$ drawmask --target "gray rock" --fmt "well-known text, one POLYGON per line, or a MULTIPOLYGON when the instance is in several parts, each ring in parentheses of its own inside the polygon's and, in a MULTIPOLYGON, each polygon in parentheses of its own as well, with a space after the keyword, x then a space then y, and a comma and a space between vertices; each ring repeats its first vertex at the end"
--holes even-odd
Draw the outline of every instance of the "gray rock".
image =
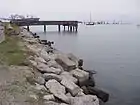
POLYGON ((52 95, 44 95, 43 98, 44 100, 49 101, 55 101, 55 97, 52 95))
POLYGON ((62 79, 66 79, 71 81, 75 83, 79 82, 78 81, 77 78, 73 77, 69 72, 62 72, 60 75, 62 79))
POLYGON ((73 82, 67 79, 63 79, 61 82, 61 84, 65 86, 67 88, 68 92, 69 92, 73 95, 71 96, 76 96, 80 91, 80 87, 79 87, 73 82))
POLYGON ((74 55, 72 53, 68 53, 70 54, 67 54, 68 58, 74 62, 75 62, 77 67, 78 67, 78 64, 79 58, 78 58, 74 55))
POLYGON ((42 48, 41 52, 40 53, 40 57, 41 57, 47 62, 51 60, 50 56, 49 55, 45 50, 45 48, 42 48))
POLYGON ((51 67, 58 68, 62 70, 63 70, 62 66, 61 66, 54 60, 49 60, 51 61, 47 62, 48 66, 51 67))
POLYGON ((34 58, 36 62, 46 63, 46 62, 43 58, 39 57, 36 57, 34 58))
POLYGON ((46 91, 47 90, 44 85, 42 85, 35 83, 35 87, 33 87, 37 90, 45 90, 46 91))
POLYGON ((62 103, 59 105, 67 105, 69 104, 62 103))
POLYGON ((89 79, 89 73, 83 70, 81 70, 77 68, 77 69, 70 71, 70 72, 74 77, 78 79, 79 84, 81 84, 89 79))
POLYGON ((60 104, 53 101, 45 101, 44 104, 47 105, 60 105, 60 104))
POLYGON ((77 97, 84 96, 85 95, 82 89, 80 89, 80 90, 76 96, 77 97))
POLYGON ((61 78, 59 75, 51 73, 47 73, 43 74, 43 76, 45 79, 47 81, 51 79, 54 79, 58 81, 59 82, 61 82, 62 79, 61 78))
POLYGON ((45 83, 45 79, 42 77, 38 77, 36 80, 37 83, 41 85, 44 85, 45 83))
POLYGON ((55 61, 62 66, 64 70, 68 71, 72 70, 76 68, 76 64, 67 57, 63 55, 59 54, 58 53, 57 59, 56 57, 55 61))
POLYGON ((85 96, 77 97, 71 97, 70 100, 70 105, 99 105, 99 101, 97 97, 92 95, 83 95, 85 96))
POLYGON ((87 89, 89 92, 89 94, 91 94, 95 95, 103 101, 103 102, 107 102, 109 99, 109 94, 106 92, 102 90, 95 87, 88 86, 87 89))
POLYGON ((53 79, 54 80, 48 80, 50 81, 46 82, 46 86, 53 95, 59 99, 66 103, 69 103, 69 99, 65 94, 66 92, 65 87, 60 84, 60 83, 53 79))
POLYGON ((38 63, 37 68, 40 72, 45 73, 49 73, 60 74, 61 73, 61 69, 53 68, 54 67, 49 68, 49 66, 43 63, 38 63))

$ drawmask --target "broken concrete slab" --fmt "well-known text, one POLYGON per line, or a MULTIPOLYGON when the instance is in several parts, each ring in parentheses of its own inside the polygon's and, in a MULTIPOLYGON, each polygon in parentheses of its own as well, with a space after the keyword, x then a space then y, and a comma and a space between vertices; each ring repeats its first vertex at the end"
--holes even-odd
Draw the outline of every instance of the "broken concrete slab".
POLYGON ((74 77, 78 79, 79 85, 81 82, 81 84, 87 80, 89 79, 89 73, 83 70, 81 70, 77 68, 77 69, 70 71, 70 72, 74 77))
POLYGON ((79 86, 78 86, 73 82, 67 79, 62 79, 61 84, 66 87, 67 91, 68 89, 68 92, 70 92, 72 96, 75 96, 81 91, 79 86))
POLYGON ((70 105, 99 105, 99 101, 97 97, 93 95, 83 95, 85 96, 77 97, 71 97, 70 100, 70 105))
POLYGON ((79 82, 78 81, 77 78, 73 77, 73 75, 72 75, 68 72, 65 71, 60 74, 60 75, 62 79, 66 79, 71 81, 75 83, 79 82))
POLYGON ((62 66, 65 71, 69 71, 75 69, 76 68, 76 64, 67 57, 63 55, 59 54, 58 54, 56 59, 55 60, 56 62, 62 66))
POLYGON ((45 85, 48 90, 56 97, 66 103, 69 103, 69 98, 65 95, 66 91, 64 86, 63 86, 57 81, 53 79, 54 80, 49 80, 48 83, 47 81, 45 85))
POLYGON ((59 82, 61 82, 62 78, 60 77, 61 76, 53 73, 46 73, 44 74, 43 75, 44 79, 47 81, 51 79, 54 79, 58 81, 59 82))

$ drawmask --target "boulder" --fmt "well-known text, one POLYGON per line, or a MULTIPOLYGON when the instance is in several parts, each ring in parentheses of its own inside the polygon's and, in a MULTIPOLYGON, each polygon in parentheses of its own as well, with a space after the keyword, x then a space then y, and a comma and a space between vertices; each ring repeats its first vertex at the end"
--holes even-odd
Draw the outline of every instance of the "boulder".
POLYGON ((43 58, 39 57, 36 57, 34 58, 36 62, 46 63, 46 62, 43 58))
POLYGON ((37 67, 37 62, 36 62, 33 60, 29 60, 29 62, 30 62, 32 66, 37 67))
POLYGON ((77 97, 71 97, 70 100, 70 105, 99 105, 99 101, 97 97, 92 95, 83 95, 85 96, 77 97))
POLYGON ((47 65, 50 67, 58 68, 62 70, 64 69, 54 60, 51 60, 47 62, 47 65))
POLYGON ((75 83, 79 82, 78 81, 77 78, 73 77, 69 72, 62 72, 60 75, 62 79, 66 79, 71 81, 75 83))
POLYGON ((60 74, 61 73, 61 69, 53 68, 54 67, 49 68, 49 66, 43 63, 38 63, 37 68, 41 73, 49 73, 60 74))
POLYGON ((45 100, 44 105, 60 105, 60 104, 53 101, 46 101, 45 100))
POLYGON ((68 91, 69 92, 70 92, 72 96, 76 96, 80 91, 80 87, 78 86, 73 82, 67 79, 63 79, 61 82, 62 85, 65 86, 68 91))
POLYGON ((79 84, 81 84, 85 82, 89 79, 89 73, 83 70, 81 70, 77 68, 77 69, 70 71, 70 72, 74 77, 78 79, 79 84))
POLYGON ((72 53, 68 53, 70 54, 67 54, 68 58, 74 62, 75 62, 77 67, 78 67, 78 64, 79 58, 78 58, 74 55, 72 53))
POLYGON ((62 66, 64 70, 68 71, 72 70, 76 68, 76 64, 67 57, 61 54, 58 54, 56 59, 55 60, 56 62, 62 66))
POLYGON ((61 82, 62 79, 61 78, 59 75, 51 73, 47 73, 43 74, 43 76, 45 79, 47 81, 51 79, 54 79, 58 81, 59 82, 61 82))
POLYGON ((49 55, 45 50, 43 47, 40 53, 40 57, 41 57, 47 62, 51 60, 50 56, 49 55))
POLYGON ((45 83, 45 79, 42 77, 38 77, 36 80, 37 83, 41 85, 44 85, 45 83))
POLYGON ((55 101, 55 97, 51 94, 52 95, 44 95, 43 98, 44 100, 49 101, 55 101))
POLYGON ((99 89, 95 87, 88 86, 87 89, 89 92, 89 94, 95 95, 99 98, 104 102, 107 102, 109 99, 109 94, 104 91, 99 89))
POLYGON ((47 87, 49 91, 56 97, 66 103, 69 103, 69 99, 65 94, 66 92, 65 87, 60 84, 60 83, 53 79, 54 80, 48 80, 50 81, 46 82, 45 87, 46 85, 46 89, 47 87))
POLYGON ((68 104, 62 103, 59 105, 70 105, 68 104))
POLYGON ((45 91, 43 90, 47 91, 47 90, 44 85, 42 85, 35 83, 35 85, 34 89, 39 90, 39 91, 41 90, 45 91))
POLYGON ((90 86, 94 87, 95 85, 95 81, 93 76, 94 75, 89 72, 89 79, 88 79, 84 81, 79 83, 80 87, 85 86, 90 86))
POLYGON ((82 89, 80 89, 80 90, 76 96, 77 97, 84 96, 85 95, 82 89))

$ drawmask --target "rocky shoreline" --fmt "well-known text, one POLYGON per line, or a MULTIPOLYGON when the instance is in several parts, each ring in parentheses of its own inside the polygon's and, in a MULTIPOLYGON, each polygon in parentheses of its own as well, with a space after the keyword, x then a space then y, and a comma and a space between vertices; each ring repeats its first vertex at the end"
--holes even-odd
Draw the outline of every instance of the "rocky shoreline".
POLYGON ((95 82, 93 77, 93 73, 89 71, 83 70, 82 65, 84 65, 79 63, 80 59, 76 57, 72 54, 65 54, 59 51, 51 46, 52 42, 44 40, 40 40, 38 35, 37 37, 37 35, 27 31, 25 28, 21 27, 19 36, 23 39, 24 43, 28 50, 31 55, 28 59, 34 69, 41 73, 41 76, 37 77, 36 82, 37 87, 40 89, 45 88, 45 90, 49 92, 49 94, 48 95, 44 95, 43 97, 45 101, 46 105, 98 105, 103 102, 107 102, 109 98, 109 94, 97 88, 96 89, 95 82))

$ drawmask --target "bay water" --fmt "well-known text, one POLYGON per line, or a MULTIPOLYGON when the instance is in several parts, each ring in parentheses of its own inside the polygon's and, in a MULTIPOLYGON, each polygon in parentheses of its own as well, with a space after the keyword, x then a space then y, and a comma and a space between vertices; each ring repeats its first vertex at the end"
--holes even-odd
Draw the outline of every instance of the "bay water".
POLYGON ((31 31, 36 32, 41 38, 42 39, 46 39, 52 41, 56 42, 55 43, 54 47, 63 52, 68 53, 72 53, 78 57, 82 58, 84 61, 84 68, 90 70, 97 70, 97 74, 93 77, 95 77, 96 85, 110 94, 110 100, 104 105, 140 105, 140 28, 135 25, 103 25, 91 26, 79 25, 78 32, 76 33, 63 32, 59 33, 57 31, 57 27, 55 26, 49 26, 47 27, 47 31, 45 34, 43 31, 43 26, 35 26, 31 27, 31 31))

